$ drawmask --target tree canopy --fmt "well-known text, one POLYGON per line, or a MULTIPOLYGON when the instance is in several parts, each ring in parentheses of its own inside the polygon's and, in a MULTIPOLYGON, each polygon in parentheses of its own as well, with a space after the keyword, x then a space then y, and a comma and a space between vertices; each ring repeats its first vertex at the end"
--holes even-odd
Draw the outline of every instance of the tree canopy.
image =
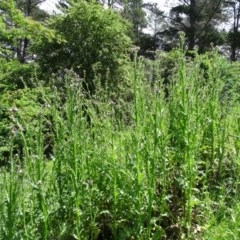
POLYGON ((57 38, 53 41, 46 39, 35 47, 38 56, 38 60, 43 72, 48 74, 59 73, 65 69, 73 69, 80 77, 85 79, 87 87, 90 91, 94 91, 94 79, 100 74, 103 85, 107 83, 113 85, 119 81, 122 77, 119 70, 126 60, 131 44, 130 38, 128 37, 130 28, 126 21, 116 12, 110 9, 104 9, 99 3, 89 3, 80 1, 67 10, 66 14, 57 16, 49 23, 49 27, 55 31, 63 39, 59 42, 57 38))

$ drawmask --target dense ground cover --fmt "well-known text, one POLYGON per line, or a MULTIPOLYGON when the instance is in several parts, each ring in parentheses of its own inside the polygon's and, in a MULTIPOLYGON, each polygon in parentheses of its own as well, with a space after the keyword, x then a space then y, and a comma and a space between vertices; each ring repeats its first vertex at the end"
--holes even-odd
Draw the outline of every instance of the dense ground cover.
MULTIPOLYGON (((194 58, 186 57, 184 48, 167 55, 161 54, 154 62, 135 58, 132 66, 127 69, 129 78, 129 88, 119 89, 119 95, 109 96, 108 91, 99 87, 91 98, 82 88, 83 81, 70 71, 64 76, 65 87, 58 89, 54 87, 45 88, 37 87, 33 90, 40 94, 42 107, 26 118, 24 111, 15 109, 11 111, 12 132, 7 145, 11 150, 9 156, 9 165, 0 169, 0 239, 93 239, 154 239, 239 239, 239 151, 240 109, 237 92, 238 86, 236 81, 239 77, 236 67, 228 62, 214 51, 202 56, 195 54, 194 58), (15 151, 16 138, 21 140, 23 150, 21 155, 15 151), (53 146, 46 153, 46 142, 53 146), (168 64, 172 67, 170 72, 168 64)), ((29 109, 33 102, 29 101, 29 109)))

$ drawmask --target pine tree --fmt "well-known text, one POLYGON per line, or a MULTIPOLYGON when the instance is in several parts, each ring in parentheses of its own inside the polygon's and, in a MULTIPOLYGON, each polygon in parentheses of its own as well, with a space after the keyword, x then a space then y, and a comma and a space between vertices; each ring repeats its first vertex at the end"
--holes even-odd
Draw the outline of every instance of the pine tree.
POLYGON ((216 45, 223 43, 221 32, 217 27, 222 23, 224 15, 223 16, 222 8, 223 0, 179 0, 179 4, 171 9, 169 19, 170 27, 163 33, 168 36, 168 39, 174 38, 179 31, 183 31, 185 33, 187 45, 189 50, 193 50, 194 46, 197 45, 200 52, 204 52, 210 48, 210 42, 216 45))
POLYGON ((229 32, 228 33, 228 42, 230 46, 230 57, 231 61, 236 61, 239 57, 238 53, 240 46, 240 33, 239 29, 240 19, 240 0, 236 0, 232 1, 225 1, 225 5, 227 9, 230 19, 231 28, 229 32))
POLYGON ((140 39, 143 28, 147 26, 146 12, 144 10, 144 5, 143 0, 129 0, 125 2, 124 1, 122 16, 131 22, 132 25, 133 39, 136 45, 138 45, 140 41, 140 39))

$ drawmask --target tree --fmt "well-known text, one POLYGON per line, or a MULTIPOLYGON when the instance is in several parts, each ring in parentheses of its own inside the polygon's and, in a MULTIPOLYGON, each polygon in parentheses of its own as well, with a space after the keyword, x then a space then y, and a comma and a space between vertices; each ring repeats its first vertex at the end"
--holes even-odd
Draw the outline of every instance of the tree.
MULTIPOLYGON (((130 35, 135 45, 141 45, 142 39, 144 42, 146 37, 142 30, 147 26, 147 17, 146 10, 150 7, 148 6, 153 4, 145 3, 144 4, 143 0, 93 0, 95 1, 89 0, 84 0, 84 1, 89 3, 93 2, 98 3, 104 7, 104 8, 108 7, 109 9, 113 9, 120 13, 122 17, 126 19, 131 25, 131 33, 130 35)), ((59 8, 64 12, 75 4, 79 2, 79 0, 59 0, 58 5, 59 8)))
POLYGON ((185 34, 189 50, 193 50, 194 46, 198 45, 200 53, 209 49, 210 43, 217 44, 222 44, 223 40, 220 31, 217 27, 223 21, 223 17, 222 8, 223 0, 179 0, 179 5, 171 9, 170 18, 170 27, 163 33, 171 37, 173 33, 174 35, 179 31, 185 32, 185 34))
MULTIPOLYGON (((39 8, 38 5, 44 2, 46 0, 16 0, 16 7, 22 11, 25 17, 32 17, 33 19, 42 21, 44 19, 49 15, 44 11, 39 8)), ((23 63, 26 61, 27 54, 27 49, 29 46, 29 40, 26 36, 25 38, 19 39, 19 48, 18 57, 19 61, 23 63)))
POLYGON ((147 31, 143 31, 141 30, 138 34, 138 41, 134 43, 139 46, 140 50, 139 49, 138 54, 148 58, 150 58, 154 59, 155 55, 155 51, 158 49, 161 44, 161 42, 158 36, 158 32, 162 29, 163 17, 163 12, 158 8, 156 3, 144 3, 144 8, 146 12, 147 17, 146 21, 147 25, 147 31))
POLYGON ((159 38, 159 34, 157 34, 165 28, 164 17, 164 12, 159 9, 156 2, 153 4, 149 4, 147 5, 148 13, 148 26, 151 30, 153 35, 153 44, 152 48, 155 50, 162 47, 161 39, 159 38))
POLYGON ((230 45, 231 51, 230 59, 235 62, 238 58, 238 51, 240 47, 240 34, 239 30, 240 18, 240 0, 236 0, 234 1, 225 1, 226 7, 228 8, 229 12, 230 18, 232 18, 232 25, 231 29, 228 34, 228 41, 230 45))
MULTIPOLYGON (((36 14, 42 12, 41 10, 36 10, 37 5, 44 1, 42 0, 30 0, 26 1, 20 0, 15 1, 13 0, 6 1, 0 1, 0 27, 1 25, 0 34, 0 42, 2 51, 1 53, 2 57, 13 59, 15 58, 21 63, 26 63, 27 59, 29 56, 27 51, 29 44, 31 40, 41 38, 41 34, 46 35, 44 34, 50 33, 43 26, 40 22, 34 21, 32 17, 37 17, 41 16, 36 14)), ((43 16, 43 14, 40 15, 43 16)))
POLYGON ((49 76, 53 73, 64 74, 64 69, 73 69, 80 77, 85 79, 85 87, 92 93, 95 89, 95 83, 96 77, 100 77, 102 86, 113 86, 124 77, 120 70, 126 61, 131 42, 129 36, 129 25, 121 17, 118 13, 109 9, 105 9, 100 4, 94 3, 88 3, 84 1, 79 1, 66 10, 66 13, 55 17, 49 26, 64 40, 59 42, 57 38, 53 41, 46 40, 42 43, 35 46, 38 57, 38 61, 43 72, 49 76))
POLYGON ((30 48, 32 44, 37 42, 40 44, 43 38, 51 39, 55 36, 54 32, 48 29, 40 22, 34 20, 30 17, 25 17, 23 12, 17 8, 16 1, 10 0, 8 1, 0 1, 0 64, 0 84, 1 88, 0 91, 2 92, 6 89, 10 90, 15 90, 24 87, 24 81, 27 85, 32 83, 31 77, 36 73, 37 66, 33 60, 33 56, 36 56, 34 52, 30 48))
POLYGON ((144 10, 144 6, 143 0, 129 0, 125 2, 123 2, 123 9, 122 16, 128 20, 129 20, 132 25, 132 37, 136 45, 138 45, 139 44, 140 36, 142 32, 143 28, 147 26, 146 13, 144 10))
POLYGON ((16 7, 21 10, 24 14, 24 16, 29 17, 30 15, 33 19, 38 20, 43 20, 47 17, 49 16, 46 11, 40 9, 39 6, 42 3, 46 1, 47 0, 15 0, 16 4, 16 7))

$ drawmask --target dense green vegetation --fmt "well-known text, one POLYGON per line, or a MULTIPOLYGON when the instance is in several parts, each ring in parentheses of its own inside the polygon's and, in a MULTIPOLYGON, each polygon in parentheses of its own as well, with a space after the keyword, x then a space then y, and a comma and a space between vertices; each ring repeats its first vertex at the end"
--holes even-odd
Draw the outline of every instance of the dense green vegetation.
POLYGON ((155 62, 135 60, 128 73, 130 86, 128 99, 109 100, 107 92, 99 86, 95 95, 89 99, 83 94, 85 91, 77 75, 70 71, 64 77, 65 87, 60 89, 54 88, 50 89, 39 86, 32 89, 24 88, 15 99, 14 104, 20 104, 21 108, 8 110, 8 121, 11 133, 6 144, 10 148, 9 165, 1 169, 1 214, 0 227, 1 239, 220 239, 216 233, 222 232, 226 239, 238 239, 239 171, 239 104, 234 87, 226 83, 235 77, 234 68, 222 57, 217 55, 214 51, 207 55, 200 56, 196 54, 194 60, 189 60, 185 55, 185 51, 180 49, 174 52, 175 67, 168 85, 164 85, 161 76, 167 56, 160 55, 155 62), (53 148, 49 158, 45 154, 45 146, 50 136, 52 140, 53 148), (22 142, 22 158, 14 149, 17 140, 22 142), (154 76, 154 82, 147 80, 154 76), (121 101, 125 101, 123 111, 121 101))
MULTIPOLYGON (((117 240, 140 239, 144 240, 181 239, 239 239, 240 201, 239 195, 240 185, 240 142, 239 63, 221 56, 214 47, 203 54, 196 48, 187 48, 189 36, 182 33, 176 36, 179 45, 169 52, 153 51, 150 58, 139 56, 139 48, 133 45, 129 36, 134 35, 133 40, 139 43, 141 35, 137 20, 131 33, 131 25, 112 9, 105 9, 96 2, 69 1, 62 15, 50 17, 47 21, 36 21, 30 11, 24 15, 16 7, 26 2, 11 0, 6 3, 0 0, 0 38, 1 42, 0 59, 0 240, 30 239, 59 240, 83 239, 100 240, 117 240), (30 59, 28 54, 37 54, 30 59)), ((138 9, 141 1, 133 1, 128 6, 138 9)), ((41 1, 28 1, 27 10, 41 1)), ((39 16, 38 9, 34 10, 34 16, 39 16)))

